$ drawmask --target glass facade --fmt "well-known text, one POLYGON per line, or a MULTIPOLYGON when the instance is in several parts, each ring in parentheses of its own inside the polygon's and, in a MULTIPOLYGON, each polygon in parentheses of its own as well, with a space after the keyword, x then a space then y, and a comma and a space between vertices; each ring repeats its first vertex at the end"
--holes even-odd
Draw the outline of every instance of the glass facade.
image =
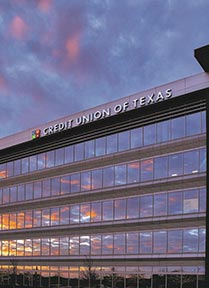
POLYGON ((115 288, 178 288, 189 287, 200 288, 204 287, 206 244, 206 204, 207 200, 206 169, 206 111, 202 111, 184 115, 173 115, 167 120, 160 121, 156 118, 153 123, 135 126, 125 130, 99 137, 94 136, 92 139, 39 153, 0 164, 0 283, 10 284, 14 276, 19 286, 28 286, 60 288, 65 287, 82 288, 86 287, 115 288))

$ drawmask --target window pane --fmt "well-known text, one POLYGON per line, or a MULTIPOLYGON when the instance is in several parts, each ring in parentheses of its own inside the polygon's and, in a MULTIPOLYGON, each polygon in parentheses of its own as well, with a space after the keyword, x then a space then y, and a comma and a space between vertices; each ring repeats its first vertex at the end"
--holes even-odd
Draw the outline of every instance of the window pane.
POLYGON ((184 194, 184 213, 189 213, 198 212, 198 206, 199 208, 198 199, 198 190, 196 189, 197 190, 193 190, 185 191, 184 194))
POLYGON ((126 203, 125 199, 119 199, 114 201, 115 214, 114 219, 116 220, 125 219, 126 217, 126 203))
POLYGON ((92 189, 95 189, 102 188, 102 169, 97 169, 99 170, 93 170, 92 173, 92 189))
POLYGON ((0 179, 3 179, 9 176, 8 175, 6 168, 6 164, 1 164, 0 167, 0 179))
POLYGON ((49 197, 50 195, 51 188, 50 187, 50 180, 45 180, 41 183, 43 183, 43 187, 42 196, 45 197, 49 197))
POLYGON ((182 196, 182 192, 173 192, 168 194, 168 214, 171 215, 182 214, 183 210, 183 203, 182 196))
POLYGON ((102 235, 102 253, 103 255, 108 254, 112 254, 113 252, 113 235, 102 235))
POLYGON ((51 208, 51 226, 59 225, 59 217, 60 219, 59 212, 59 208, 57 207, 53 208, 51 208))
POLYGON ((86 191, 91 189, 91 173, 89 172, 84 172, 82 173, 81 174, 81 191, 86 191))
POLYGON ((206 149, 204 148, 205 149, 200 149, 200 170, 201 172, 205 172, 206 170, 206 149))
POLYGON ((182 253, 182 230, 168 230, 168 253, 182 253))
POLYGON ((95 140, 89 140, 91 141, 87 141, 84 143, 85 155, 85 159, 87 159, 91 158, 95 156, 95 152, 94 148, 95 140))
POLYGON ((154 234, 154 248, 153 246, 154 251, 153 252, 158 254, 161 253, 166 253, 167 247, 167 235, 166 231, 155 231, 154 234))
POLYGON ((61 194, 69 194, 70 192, 70 180, 69 176, 62 176, 60 181, 61 183, 60 182, 61 186, 61 194))
POLYGON ((141 161, 141 179, 142 181, 151 180, 153 179, 153 159, 149 159, 141 161))
POLYGON ((41 184, 43 183, 39 182, 34 182, 34 199, 41 198, 42 194, 42 185, 41 184))
POLYGON ((138 218, 139 218, 139 197, 134 197, 132 198, 128 198, 127 201, 127 219, 138 218))
POLYGON ((90 222, 91 218, 90 220, 90 204, 81 204, 80 207, 80 221, 81 223, 90 222))
POLYGON ((97 222, 101 221, 101 202, 93 202, 91 205, 91 222, 97 222))
POLYGON ((165 142, 166 141, 170 140, 170 121, 168 120, 166 121, 165 121, 157 123, 157 143, 165 142))
POLYGON ((169 157, 169 176, 175 176, 182 175, 183 173, 183 155, 182 153, 180 154, 181 153, 177 154, 171 155, 169 157))
POLYGON ((62 165, 64 162, 64 148, 59 148, 61 149, 56 149, 55 152, 55 166, 62 165))
POLYGON ((185 152, 184 155, 184 174, 197 173, 199 170, 199 152, 198 150, 194 150, 194 151, 185 152))
POLYGON ((75 155, 74 153, 75 158, 74 156, 74 161, 80 161, 84 159, 84 144, 82 143, 77 143, 79 144, 75 144, 74 147, 75 150, 74 151, 75 155))
MULTIPOLYGON (((14 163, 12 162, 8 162, 6 165, 7 169, 6 167, 6 173, 7 175, 5 176, 10 177, 14 175, 13 166, 14 163)), ((0 173, 0 180, 1 178, 1 172, 0 173)), ((25 173, 28 172, 27 170, 25 173)), ((24 171, 20 172, 23 173, 23 172, 24 171)), ((1 167, 0 169, 1 170, 1 167)))
POLYGON ((91 254, 96 255, 101 255, 101 235, 92 235, 91 238, 91 254))
POLYGON ((124 151, 130 149, 130 135, 129 131, 123 131, 125 132, 118 133, 118 148, 119 150, 117 151, 124 151))
POLYGON ((202 121, 202 133, 206 132, 206 113, 204 110, 202 113, 201 111, 202 121))
POLYGON ((38 168, 37 166, 38 170, 44 169, 46 166, 46 162, 45 164, 46 158, 46 153, 41 153, 43 154, 38 154, 38 158, 37 162, 38 168))
POLYGON ((70 223, 73 224, 79 223, 79 205, 74 205, 70 206, 70 223))
MULTIPOLYGON (((21 162, 22 162, 22 174, 28 173, 29 171, 29 161, 28 157, 24 158, 23 158, 21 162)), ((12 173, 7 173, 10 174, 12 173)))
POLYGON ((180 138, 185 136, 185 117, 183 116, 184 117, 179 117, 171 120, 171 138, 174 139, 180 138))
POLYGON ((200 205, 200 212, 205 212, 206 210, 206 188, 202 188, 203 189, 200 189, 199 194, 199 198, 200 200, 199 199, 200 205))
POLYGON ((46 153, 46 166, 47 168, 54 167, 54 151, 50 151, 46 153))
POLYGON ((206 250, 206 232, 205 228, 200 228, 199 231, 199 252, 205 252, 206 250))
POLYGON ((90 236, 80 236, 80 255, 89 255, 90 251, 90 236))
POLYGON ((146 145, 155 144, 156 142, 156 124, 150 124, 152 125, 148 125, 144 127, 144 145, 146 145))
POLYGON ((73 193, 80 192, 80 174, 78 173, 79 174, 75 174, 71 175, 71 181, 70 179, 71 183, 71 192, 73 193))
POLYGON ((131 233, 131 232, 126 234, 127 240, 126 238, 127 244, 127 253, 130 254, 137 254, 139 253, 138 248, 139 248, 138 245, 139 242, 138 237, 138 233, 131 233))
POLYGON ((167 215, 167 194, 163 193, 165 194, 155 194, 154 197, 154 216, 158 216, 167 215))
POLYGON ((132 150, 134 148, 141 147, 142 145, 142 128, 138 128, 130 130, 131 134, 131 146, 132 150))
POLYGON ((69 247, 70 251, 70 255, 78 255, 79 253, 79 237, 77 236, 71 236, 70 239, 69 247))
POLYGON ((140 232, 140 242, 139 240, 140 246, 140 254, 148 254, 152 253, 152 232, 140 232))
POLYGON ((116 234, 118 233, 114 234, 114 254, 125 254, 125 233, 116 234))
POLYGON ((74 158, 73 160, 74 150, 74 146, 70 145, 72 146, 65 147, 65 161, 63 162, 68 163, 69 163, 73 162, 74 158))
POLYGON ((103 204, 103 221, 113 220, 113 201, 104 201, 103 204))
POLYGON ((117 138, 118 134, 115 134, 107 136, 107 154, 110 154, 118 151, 117 146, 117 138))
POLYGON ((183 252, 198 252, 198 229, 187 229, 183 231, 183 252))
POLYGON ((186 116, 186 136, 194 135, 197 134, 201 133, 201 112, 193 114, 191 114, 186 116))
POLYGON ((140 217, 142 218, 147 217, 151 217, 153 214, 153 198, 150 194, 149 196, 144 196, 140 197, 140 217))
POLYGON ((154 179, 156 179, 168 177, 168 157, 166 156, 162 157, 159 157, 154 159, 154 179))
POLYGON ((27 183, 26 186, 25 195, 26 193, 26 200, 32 200, 33 198, 33 183, 27 183))
POLYGON ((106 148, 105 150, 106 146, 105 148, 106 144, 106 137, 101 137, 103 138, 99 138, 95 140, 96 151, 95 152, 96 156, 100 156, 105 155, 105 152, 106 148))
POLYGON ((17 201, 17 186, 14 186, 10 187, 10 202, 13 203, 17 201))
POLYGON ((69 224, 69 216, 70 218, 69 213, 69 207, 67 206, 63 206, 65 207, 61 207, 60 210, 60 224, 63 225, 69 224))
POLYGON ((50 209, 43 209, 42 212, 42 226, 50 226, 50 209))
POLYGON ((116 165, 115 168, 115 185, 122 185, 126 184, 126 165, 116 165))
POLYGON ((130 183, 135 183, 139 182, 140 168, 140 163, 138 160, 137 162, 133 162, 128 164, 127 167, 127 182, 130 183))
POLYGON ((107 167, 109 168, 104 168, 103 171, 103 187, 107 187, 114 186, 114 167, 107 167))
MULTIPOLYGON (((14 160, 14 176, 19 175, 20 175, 21 171, 21 164, 20 160, 16 160, 15 162, 14 160)), ((7 177, 7 173, 5 172, 5 177, 3 177, 3 178, 7 177)), ((6 171, 6 169, 4 170, 6 171)), ((5 166, 6 168, 6 165, 5 166)))
POLYGON ((18 185, 17 196, 17 200, 20 201, 24 201, 25 199, 25 186, 23 185, 18 185))

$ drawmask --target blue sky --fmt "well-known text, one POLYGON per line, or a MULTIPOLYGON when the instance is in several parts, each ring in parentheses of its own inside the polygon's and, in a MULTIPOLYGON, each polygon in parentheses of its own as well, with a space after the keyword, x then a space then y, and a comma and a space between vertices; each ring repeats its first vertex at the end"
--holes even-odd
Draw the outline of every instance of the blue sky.
POLYGON ((0 138, 9 135, 82 110, 89 108, 159 85, 198 73, 203 72, 193 55, 194 49, 209 44, 209 0, 60 0, 0 0, 0 97, 1 119, 0 138))

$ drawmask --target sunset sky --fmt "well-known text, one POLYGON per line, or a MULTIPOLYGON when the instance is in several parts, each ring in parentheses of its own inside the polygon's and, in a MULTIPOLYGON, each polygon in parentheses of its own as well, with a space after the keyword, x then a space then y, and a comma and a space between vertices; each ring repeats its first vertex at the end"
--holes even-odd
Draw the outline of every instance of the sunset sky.
POLYGON ((0 0, 0 99, 1 117, 0 138, 50 121, 83 110, 159 85, 198 73, 203 72, 193 55, 194 49, 209 44, 209 0, 58 0, 0 0))

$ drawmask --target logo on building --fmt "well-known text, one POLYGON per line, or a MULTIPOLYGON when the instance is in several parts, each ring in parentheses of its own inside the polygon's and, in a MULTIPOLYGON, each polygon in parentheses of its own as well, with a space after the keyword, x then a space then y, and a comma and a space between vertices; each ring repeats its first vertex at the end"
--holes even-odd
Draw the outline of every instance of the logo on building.
POLYGON ((37 130, 32 131, 32 139, 40 138, 41 132, 41 130, 39 129, 35 129, 37 130))

